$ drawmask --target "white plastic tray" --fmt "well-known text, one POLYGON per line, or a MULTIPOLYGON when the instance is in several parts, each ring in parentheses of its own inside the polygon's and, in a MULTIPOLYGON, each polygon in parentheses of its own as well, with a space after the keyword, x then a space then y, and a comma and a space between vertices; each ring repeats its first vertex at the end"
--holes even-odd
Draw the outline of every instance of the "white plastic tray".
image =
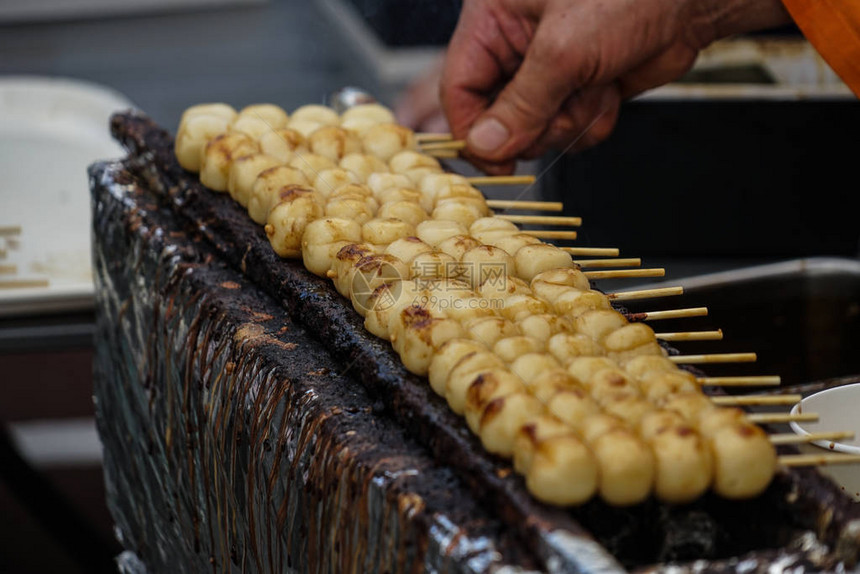
POLYGON ((84 310, 92 307, 94 294, 91 270, 90 245, 90 198, 86 169, 95 160, 122 157, 122 149, 110 138, 108 121, 112 112, 133 106, 126 98, 108 88, 76 80, 38 77, 0 77, 0 173, 4 174, 0 187, 0 227, 10 225, 21 226, 22 232, 12 240, 7 240, 7 254, 0 263, 16 265, 18 279, 48 278, 48 287, 16 288, 0 288, 0 316, 84 310))

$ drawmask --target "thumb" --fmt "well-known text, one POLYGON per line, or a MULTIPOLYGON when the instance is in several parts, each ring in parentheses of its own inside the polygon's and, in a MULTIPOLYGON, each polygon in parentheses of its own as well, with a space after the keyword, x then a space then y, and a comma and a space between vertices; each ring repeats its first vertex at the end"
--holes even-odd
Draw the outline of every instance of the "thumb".
POLYGON ((491 105, 473 124, 466 138, 469 152, 482 159, 499 162, 512 159, 535 143, 547 129, 563 104, 577 86, 559 68, 558 63, 563 60, 563 49, 547 49, 538 34, 529 49, 523 62, 514 76, 499 94, 491 105))

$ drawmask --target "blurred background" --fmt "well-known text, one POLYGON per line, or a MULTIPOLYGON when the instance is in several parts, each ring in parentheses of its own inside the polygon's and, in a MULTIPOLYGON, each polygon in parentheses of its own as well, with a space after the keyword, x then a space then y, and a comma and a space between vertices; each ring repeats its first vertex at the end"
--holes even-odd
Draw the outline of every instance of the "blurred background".
MULTIPOLYGON (((85 167, 93 161, 122 155, 107 133, 110 112, 134 105, 171 130, 185 108, 197 103, 223 101, 237 107, 266 101, 290 110, 307 103, 324 103, 328 94, 346 85, 361 87, 392 106, 412 82, 431 76, 456 22, 460 3, 455 0, 148 0, 6 0, 0 3, 0 204, 0 417, 3 425, 0 474, 0 572, 110 572, 118 549, 104 501, 99 444, 92 417, 91 381, 93 292, 89 269, 89 201, 85 167)), ((542 176, 529 195, 565 201, 568 213, 584 217, 581 245, 620 247, 623 256, 645 256, 650 266, 666 265, 668 279, 818 254, 856 259, 860 234, 854 211, 860 106, 848 90, 793 28, 715 44, 685 79, 626 104, 617 130, 607 143, 577 156, 549 157, 521 168, 542 176)), ((519 192, 499 189, 496 198, 519 192)))

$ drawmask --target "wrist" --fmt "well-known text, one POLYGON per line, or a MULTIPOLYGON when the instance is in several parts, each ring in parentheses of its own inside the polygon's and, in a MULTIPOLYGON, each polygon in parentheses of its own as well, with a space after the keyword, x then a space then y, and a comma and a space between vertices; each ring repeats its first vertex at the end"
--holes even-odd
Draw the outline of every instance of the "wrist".
POLYGON ((729 36, 776 27, 790 23, 791 19, 781 0, 687 0, 690 12, 688 21, 692 24, 694 37, 702 43, 702 47, 712 42, 729 36))

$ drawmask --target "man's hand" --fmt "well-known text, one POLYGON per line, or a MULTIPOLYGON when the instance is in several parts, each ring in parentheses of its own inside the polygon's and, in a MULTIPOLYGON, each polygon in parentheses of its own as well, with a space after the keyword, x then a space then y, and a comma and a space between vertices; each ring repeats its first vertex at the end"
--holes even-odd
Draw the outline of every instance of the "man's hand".
POLYGON ((550 148, 584 148, 604 140, 613 130, 621 101, 680 77, 692 66, 700 49, 724 35, 785 23, 789 20, 779 0, 465 0, 459 23, 451 41, 441 83, 441 98, 453 135, 467 140, 468 153, 478 166, 492 173, 511 173, 516 157, 536 157, 550 148))

